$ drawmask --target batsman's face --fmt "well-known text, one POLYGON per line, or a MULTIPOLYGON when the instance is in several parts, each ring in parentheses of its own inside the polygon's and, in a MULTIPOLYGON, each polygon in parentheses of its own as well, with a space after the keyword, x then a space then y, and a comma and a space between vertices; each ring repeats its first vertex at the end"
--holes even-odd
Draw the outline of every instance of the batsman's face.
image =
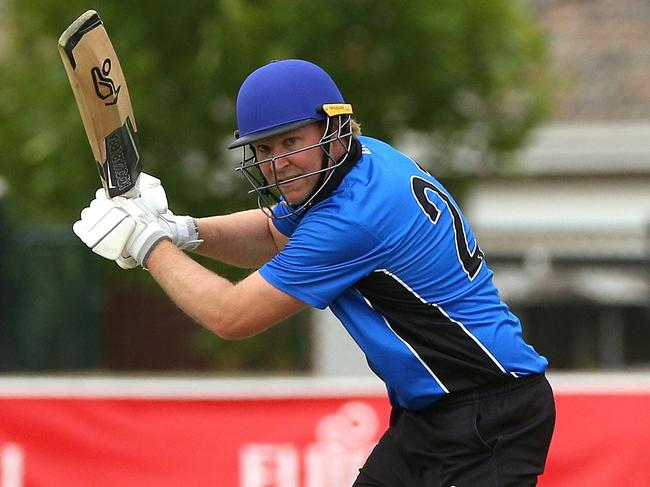
POLYGON ((321 170, 323 161, 323 150, 317 146, 323 134, 323 125, 315 123, 261 141, 254 144, 258 161, 269 160, 259 165, 261 172, 268 182, 277 184, 289 204, 294 205, 303 203, 311 195, 319 181, 321 174, 306 175, 321 170))

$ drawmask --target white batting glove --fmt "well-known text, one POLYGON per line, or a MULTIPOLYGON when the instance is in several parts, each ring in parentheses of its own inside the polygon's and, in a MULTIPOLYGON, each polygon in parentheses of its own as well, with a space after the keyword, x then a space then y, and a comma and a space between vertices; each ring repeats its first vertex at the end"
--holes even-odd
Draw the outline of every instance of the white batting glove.
POLYGON ((115 261, 123 268, 132 268, 135 264, 145 267, 146 260, 153 249, 163 240, 172 240, 172 235, 160 224, 156 215, 146 206, 142 202, 140 198, 133 198, 115 197, 111 201, 118 207, 125 211, 135 223, 135 227, 124 246, 120 258, 115 261))
MULTIPOLYGON (((204 241, 198 238, 198 228, 194 218, 187 216, 176 216, 169 210, 163 215, 158 215, 157 222, 163 230, 171 236, 171 242, 181 249, 190 251, 195 249, 204 241)), ((122 269, 129 269, 140 266, 134 258, 123 254, 114 260, 122 269)), ((143 205, 142 199, 138 198, 132 201, 139 205, 143 205)), ((152 219, 155 218, 155 214, 149 213, 146 218, 152 219)), ((145 212, 149 212, 148 208, 139 206, 145 212)))
POLYGON ((119 258, 136 226, 136 222, 130 217, 128 212, 118 207, 110 200, 106 198, 103 189, 97 191, 95 199, 81 212, 81 219, 73 223, 73 231, 92 251, 105 258, 112 260, 119 258))
POLYGON ((146 173, 141 173, 137 183, 131 191, 136 190, 137 194, 132 194, 128 193, 122 196, 131 198, 135 197, 158 218, 159 222, 168 232, 172 234, 172 242, 180 248, 184 250, 194 250, 203 242, 199 238, 198 231, 198 227, 194 218, 190 216, 178 216, 168 209, 168 203, 165 191, 161 184, 160 180, 146 173))
MULTIPOLYGON (((115 204, 114 200, 108 199, 102 187, 96 191, 94 200, 81 213, 81 219, 73 224, 73 232, 94 252, 110 260, 115 260, 120 267, 127 269, 138 267, 142 261, 136 254, 131 254, 126 247, 128 242, 136 228, 139 219, 148 224, 157 221, 163 231, 170 236, 172 242, 183 250, 194 250, 204 241, 199 238, 196 220, 189 216, 178 216, 169 210, 166 194, 160 180, 146 173, 141 173, 135 186, 121 198, 122 201, 128 198, 135 206, 127 204, 115 204)), ((135 233, 141 233, 143 229, 139 228, 135 233)), ((132 240, 129 244, 136 244, 132 240)))
POLYGON ((172 235, 158 223, 157 215, 137 199, 118 197, 111 199, 106 198, 102 188, 96 192, 96 198, 81 213, 81 219, 73 224, 73 231, 92 251, 110 260, 115 260, 122 268, 131 268, 143 265, 152 249, 163 239, 172 240, 172 235))
POLYGON ((160 214, 164 214, 168 209, 168 203, 165 191, 159 179, 153 176, 143 172, 140 175, 134 187, 128 192, 120 196, 127 198, 141 198, 143 203, 153 212, 160 214))
POLYGON ((195 219, 190 216, 178 216, 171 212, 171 210, 167 210, 166 214, 160 215, 158 222, 172 235, 172 242, 178 247, 183 250, 193 251, 204 241, 199 238, 198 226, 195 219))
MULTIPOLYGON (((164 214, 168 209, 168 204, 166 194, 159 179, 146 173, 142 172, 139 176, 134 187, 121 196, 127 198, 140 198, 146 207, 150 209, 153 214, 160 215, 164 214)), ((124 269, 131 269, 139 266, 138 262, 130 256, 124 256, 120 255, 115 260, 118 266, 124 269)))
MULTIPOLYGON (((146 173, 141 173, 136 185, 127 193, 122 196, 138 200, 139 206, 144 210, 149 208, 150 212, 149 218, 156 218, 163 229, 172 235, 172 242, 181 249, 191 251, 196 249, 204 240, 199 239, 198 228, 195 219, 189 216, 178 216, 169 210, 166 194, 160 180, 146 173)), ((119 256, 115 262, 121 267, 125 269, 133 268, 139 265, 132 257, 119 256)))

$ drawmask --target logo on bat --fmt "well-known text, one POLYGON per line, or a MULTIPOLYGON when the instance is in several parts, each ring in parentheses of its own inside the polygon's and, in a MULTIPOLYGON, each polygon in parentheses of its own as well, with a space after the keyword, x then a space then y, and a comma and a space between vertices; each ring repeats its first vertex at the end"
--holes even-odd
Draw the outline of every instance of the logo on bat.
POLYGON ((101 68, 96 66, 91 69, 91 73, 96 95, 105 102, 105 105, 110 106, 117 103, 121 86, 116 86, 113 80, 109 77, 112 65, 111 60, 107 57, 103 62, 101 68))

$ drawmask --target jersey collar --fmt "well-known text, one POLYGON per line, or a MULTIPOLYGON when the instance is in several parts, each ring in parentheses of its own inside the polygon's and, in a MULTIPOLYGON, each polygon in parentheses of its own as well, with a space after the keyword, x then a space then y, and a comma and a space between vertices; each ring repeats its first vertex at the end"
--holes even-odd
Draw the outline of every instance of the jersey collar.
POLYGON ((315 205, 329 197, 359 160, 361 156, 361 142, 354 136, 350 150, 343 161, 340 166, 334 169, 334 172, 315 198, 311 202, 305 212, 315 205))

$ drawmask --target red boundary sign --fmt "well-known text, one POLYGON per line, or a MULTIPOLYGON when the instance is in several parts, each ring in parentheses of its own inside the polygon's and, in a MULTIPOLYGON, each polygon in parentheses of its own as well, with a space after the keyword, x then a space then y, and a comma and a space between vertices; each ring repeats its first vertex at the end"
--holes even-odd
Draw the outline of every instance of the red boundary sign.
MULTIPOLYGON (((363 380, 325 381, 315 379, 240 381, 207 380, 69 379, 0 379, 0 487, 63 486, 125 487, 151 485, 162 487, 185 485, 196 487, 343 487, 350 485, 366 456, 387 425, 389 408, 380 385, 363 380)), ((650 477, 647 453, 650 449, 650 421, 646 420, 650 409, 650 379, 643 379, 641 387, 614 381, 609 389, 604 382, 585 376, 554 382, 558 415, 556 431, 546 470, 539 483, 541 487, 609 486, 643 487, 650 477)))

